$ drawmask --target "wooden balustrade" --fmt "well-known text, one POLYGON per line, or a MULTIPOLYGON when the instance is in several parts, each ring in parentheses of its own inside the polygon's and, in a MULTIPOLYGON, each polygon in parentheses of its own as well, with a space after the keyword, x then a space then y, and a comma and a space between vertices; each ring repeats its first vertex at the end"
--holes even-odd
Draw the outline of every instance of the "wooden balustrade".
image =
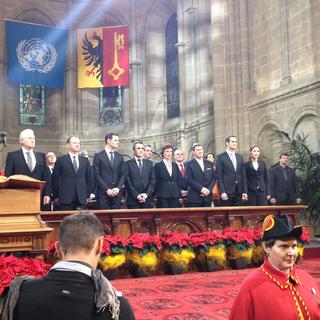
MULTIPOLYGON (((235 207, 194 208, 154 209, 130 209, 108 210, 92 210, 104 225, 107 234, 118 234, 126 237, 134 233, 140 233, 161 234, 172 231, 177 231, 189 233, 221 229, 228 227, 235 229, 242 227, 251 227, 260 226, 265 216, 270 214, 277 215, 288 214, 296 224, 297 218, 301 211, 305 206, 297 205, 295 206, 275 206, 235 207)), ((79 211, 54 211, 52 212, 42 212, 41 217, 46 223, 48 227, 54 228, 52 232, 47 237, 48 242, 57 239, 57 230, 60 223, 64 217, 79 211)))

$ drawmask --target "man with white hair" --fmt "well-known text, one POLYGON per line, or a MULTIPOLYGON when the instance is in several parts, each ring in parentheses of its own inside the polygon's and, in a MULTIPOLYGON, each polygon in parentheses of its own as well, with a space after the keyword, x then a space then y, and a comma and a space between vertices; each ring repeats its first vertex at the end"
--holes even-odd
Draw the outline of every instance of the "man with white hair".
POLYGON ((48 170, 46 168, 46 161, 44 153, 34 151, 35 143, 35 136, 33 130, 29 129, 26 129, 21 132, 19 137, 19 141, 21 145, 21 149, 12 152, 8 152, 5 167, 5 176, 10 177, 8 176, 19 174, 28 176, 38 180, 45 181, 46 183, 43 194, 44 196, 43 200, 43 204, 48 204, 50 201, 51 188, 50 185, 50 178, 48 174, 48 170))

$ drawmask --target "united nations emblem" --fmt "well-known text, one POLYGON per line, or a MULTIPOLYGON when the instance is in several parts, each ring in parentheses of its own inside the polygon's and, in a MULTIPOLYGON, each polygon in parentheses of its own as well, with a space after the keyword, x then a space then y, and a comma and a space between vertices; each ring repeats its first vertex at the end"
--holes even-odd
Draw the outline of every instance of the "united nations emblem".
POLYGON ((55 47, 51 44, 39 38, 33 38, 29 40, 24 40, 20 41, 16 49, 17 57, 21 65, 25 70, 34 72, 47 73, 56 65, 58 55, 55 47))

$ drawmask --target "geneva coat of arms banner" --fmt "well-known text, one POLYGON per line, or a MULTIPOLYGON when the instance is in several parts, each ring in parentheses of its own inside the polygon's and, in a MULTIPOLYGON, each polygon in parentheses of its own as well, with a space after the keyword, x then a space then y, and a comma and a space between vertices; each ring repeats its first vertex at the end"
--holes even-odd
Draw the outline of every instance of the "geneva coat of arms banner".
POLYGON ((82 29, 78 30, 78 88, 96 88, 103 87, 128 86, 129 82, 129 55, 128 32, 128 26, 117 26, 114 27, 82 29))

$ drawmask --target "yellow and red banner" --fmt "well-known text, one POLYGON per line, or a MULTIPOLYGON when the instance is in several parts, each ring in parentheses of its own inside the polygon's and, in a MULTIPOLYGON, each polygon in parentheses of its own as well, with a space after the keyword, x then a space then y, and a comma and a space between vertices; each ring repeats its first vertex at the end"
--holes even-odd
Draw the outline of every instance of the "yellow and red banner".
POLYGON ((119 26, 115 27, 82 29, 78 30, 78 88, 94 88, 103 87, 124 86, 128 86, 129 82, 129 54, 128 31, 128 26, 119 26))

